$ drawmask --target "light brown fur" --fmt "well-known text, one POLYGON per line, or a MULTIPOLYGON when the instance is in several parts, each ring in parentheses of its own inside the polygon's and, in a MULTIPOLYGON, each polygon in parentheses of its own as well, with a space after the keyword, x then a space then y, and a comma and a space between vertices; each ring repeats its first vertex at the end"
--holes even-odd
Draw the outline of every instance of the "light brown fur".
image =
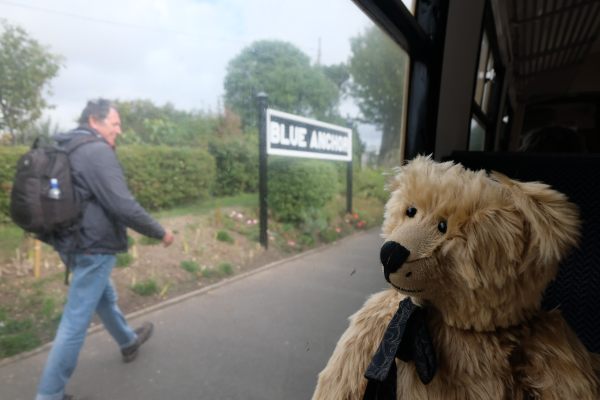
POLYGON ((320 373, 313 400, 361 400, 367 383, 363 375, 399 302, 407 295, 428 309, 428 323, 438 358, 438 372, 427 386, 419 380, 413 363, 396 360, 398 399, 449 399, 453 400, 492 399, 594 400, 600 398, 598 375, 600 360, 588 353, 557 310, 548 312, 539 309, 543 291, 556 274, 559 262, 578 241, 580 224, 576 207, 561 194, 540 183, 522 183, 498 174, 489 176, 482 171, 474 172, 452 163, 437 163, 425 157, 419 157, 398 170, 390 185, 391 197, 386 206, 382 237, 387 241, 394 240, 411 251, 407 262, 390 277, 392 288, 371 296, 360 310, 350 317, 350 325, 339 341, 325 369, 320 373), (438 231, 439 221, 447 221, 447 233, 438 231), (414 217, 407 217, 407 207, 415 207, 418 211, 414 217))

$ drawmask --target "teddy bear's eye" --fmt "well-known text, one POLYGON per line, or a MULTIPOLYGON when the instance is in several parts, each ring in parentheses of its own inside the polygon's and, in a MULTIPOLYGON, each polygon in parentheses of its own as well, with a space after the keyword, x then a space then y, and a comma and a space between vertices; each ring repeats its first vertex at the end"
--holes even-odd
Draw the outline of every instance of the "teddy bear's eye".
POLYGON ((417 213, 417 209, 416 208, 411 206, 406 210, 406 214, 409 218, 413 218, 416 214, 417 213))
POLYGON ((447 222, 444 220, 443 220, 438 223, 438 230, 442 233, 446 233, 447 231, 447 222))

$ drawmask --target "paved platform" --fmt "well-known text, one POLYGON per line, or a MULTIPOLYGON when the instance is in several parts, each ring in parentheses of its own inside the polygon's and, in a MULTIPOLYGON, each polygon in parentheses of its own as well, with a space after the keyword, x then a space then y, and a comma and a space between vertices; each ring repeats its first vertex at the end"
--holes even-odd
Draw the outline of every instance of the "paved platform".
MULTIPOLYGON (((204 292, 144 313, 138 313, 129 319, 133 327, 145 320, 153 321, 156 327, 154 336, 142 349, 137 360, 130 364, 122 364, 118 350, 111 337, 103 330, 88 335, 78 366, 66 391, 86 400, 128 400, 205 399, 256 400, 309 399, 314 389, 317 375, 325 365, 339 337, 347 326, 347 318, 362 305, 368 295, 387 287, 379 262, 380 237, 378 229, 348 237, 330 246, 261 269, 255 273, 216 286, 204 292)), ((0 368, 0 400, 29 400, 34 399, 37 383, 47 355, 45 350, 20 360, 2 364, 0 368)))

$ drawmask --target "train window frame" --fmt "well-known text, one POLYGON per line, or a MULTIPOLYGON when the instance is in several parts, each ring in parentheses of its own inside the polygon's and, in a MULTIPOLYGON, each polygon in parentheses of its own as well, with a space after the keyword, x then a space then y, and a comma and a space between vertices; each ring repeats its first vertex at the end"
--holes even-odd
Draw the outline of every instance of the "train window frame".
POLYGON ((473 141, 479 142, 480 138, 471 137, 480 134, 473 131, 471 122, 469 129, 467 149, 476 148, 485 151, 489 151, 493 149, 496 139, 496 127, 501 105, 500 101, 505 74, 505 70, 500 53, 495 24, 490 3, 486 0, 480 35, 480 44, 476 61, 471 110, 471 120, 475 120, 484 130, 483 148, 474 145, 473 141))

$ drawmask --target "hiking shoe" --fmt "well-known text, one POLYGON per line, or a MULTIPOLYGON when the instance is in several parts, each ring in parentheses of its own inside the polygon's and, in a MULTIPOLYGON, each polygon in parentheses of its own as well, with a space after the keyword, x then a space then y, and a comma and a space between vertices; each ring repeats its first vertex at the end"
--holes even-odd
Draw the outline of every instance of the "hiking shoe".
POLYGON ((146 342, 152 335, 154 326, 151 322, 145 322, 139 327, 134 330, 137 335, 137 339, 134 344, 121 350, 123 362, 127 363, 133 361, 137 357, 140 346, 146 342))

